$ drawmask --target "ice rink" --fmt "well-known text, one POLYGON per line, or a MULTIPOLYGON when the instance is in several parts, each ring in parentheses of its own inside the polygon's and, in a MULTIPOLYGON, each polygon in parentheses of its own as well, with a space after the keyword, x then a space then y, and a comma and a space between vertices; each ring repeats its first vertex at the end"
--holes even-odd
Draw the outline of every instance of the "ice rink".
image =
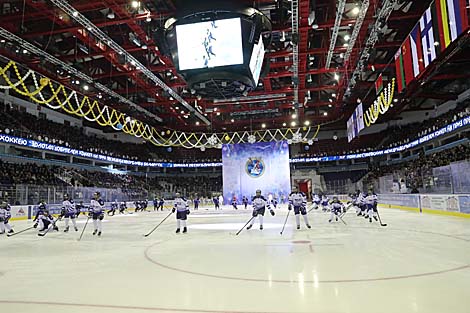
MULTIPOLYGON (((382 219, 389 226, 381 227, 376 221, 372 224, 350 212, 344 217, 347 226, 340 222, 328 223, 329 213, 314 211, 309 215, 313 229, 295 230, 292 215, 283 236, 279 233, 287 213, 286 209, 277 210, 275 217, 265 216, 265 230, 260 231, 257 222, 252 229, 235 236, 235 232, 250 218, 251 210, 233 210, 228 207, 222 211, 205 210, 193 211, 189 217, 189 233, 175 234, 176 223, 173 215, 149 237, 142 237, 167 215, 169 211, 106 217, 101 238, 92 235, 92 224, 88 225, 82 241, 77 242, 80 232, 63 233, 63 222, 58 222, 61 232, 41 237, 33 230, 8 238, 4 234, 0 238, 0 312, 11 313, 33 312, 38 313, 181 312, 235 312, 394 313, 417 312, 434 313, 470 313, 470 219, 420 214, 395 210, 380 210, 382 219)), ((14 221, 14 227, 17 232, 31 225, 31 221, 14 221)), ((82 215, 79 220, 80 231, 87 219, 82 215)))

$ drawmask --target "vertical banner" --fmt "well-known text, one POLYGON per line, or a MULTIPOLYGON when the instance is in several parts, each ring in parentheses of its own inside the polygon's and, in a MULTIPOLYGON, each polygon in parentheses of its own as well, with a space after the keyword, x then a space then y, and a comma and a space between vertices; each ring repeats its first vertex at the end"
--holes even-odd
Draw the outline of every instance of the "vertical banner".
POLYGON ((280 142, 268 142, 249 144, 224 144, 222 148, 223 172, 223 197, 229 201, 235 196, 240 201, 244 195, 250 199, 255 193, 257 189, 261 190, 266 199, 270 194, 279 198, 288 196, 291 190, 290 181, 289 146, 284 140, 280 142))

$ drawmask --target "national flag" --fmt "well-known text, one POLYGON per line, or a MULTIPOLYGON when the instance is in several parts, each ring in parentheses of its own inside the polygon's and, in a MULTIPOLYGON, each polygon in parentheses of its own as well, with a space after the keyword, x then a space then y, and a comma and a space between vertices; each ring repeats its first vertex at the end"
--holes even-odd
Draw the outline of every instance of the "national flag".
POLYGON ((408 36, 402 46, 402 50, 403 66, 405 78, 406 85, 405 86, 409 84, 414 78, 413 71, 412 54, 411 47, 411 43, 410 36, 408 36))
MULTIPOLYGON (((461 8, 460 0, 446 0, 450 32, 450 38, 452 42, 462 33, 464 28, 462 15, 460 14, 465 13, 466 7, 461 8)), ((470 0, 467 4, 470 5, 470 0)))
POLYGON ((403 65, 402 52, 401 54, 402 49, 400 48, 395 55, 395 61, 396 77, 398 92, 399 93, 403 92, 402 91, 405 87, 405 78, 403 69, 403 65))
POLYGON ((425 67, 429 66, 436 57, 436 51, 434 43, 435 43, 433 26, 432 21, 432 15, 431 8, 428 8, 425 12, 425 14, 421 17, 420 22, 421 38, 423 50, 424 62, 425 67))
POLYGON ((363 129, 365 128, 364 124, 363 115, 363 106, 362 101, 356 108, 356 121, 358 132, 358 133, 363 129))
POLYGON ((416 25, 412 31, 410 35, 410 39, 412 58, 414 77, 417 77, 424 69, 424 62, 423 57, 422 44, 420 38, 421 38, 419 25, 416 25))
POLYGON ((383 79, 382 74, 380 74, 375 82, 376 94, 378 95, 383 89, 383 79))
POLYGON ((431 7, 433 23, 433 27, 435 32, 435 38, 439 44, 439 48, 437 48, 437 51, 444 51, 446 47, 451 43, 450 39, 448 19, 447 12, 446 0, 435 0, 431 7), (437 35, 436 33, 437 29, 437 35))

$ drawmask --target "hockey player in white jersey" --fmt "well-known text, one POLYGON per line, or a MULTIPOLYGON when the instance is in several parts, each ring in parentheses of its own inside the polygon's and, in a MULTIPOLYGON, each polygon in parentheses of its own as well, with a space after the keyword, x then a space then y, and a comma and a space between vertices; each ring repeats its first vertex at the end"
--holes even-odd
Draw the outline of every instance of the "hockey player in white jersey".
POLYGON ((370 189, 368 193, 364 199, 365 212, 365 216, 366 220, 368 218, 370 223, 371 222, 373 217, 377 222, 377 206, 378 198, 376 194, 371 190, 370 189))
POLYGON ((37 228, 39 226, 39 232, 48 232, 50 228, 55 231, 59 231, 59 229, 56 225, 56 221, 47 209, 44 209, 41 214, 38 215, 35 223, 32 227, 37 228))
POLYGON ((47 210, 46 204, 45 202, 41 200, 38 204, 37 209, 36 207, 36 212, 35 216, 33 220, 35 227, 35 228, 39 226, 40 229, 44 228, 42 216, 44 215, 47 210))
POLYGON ((289 202, 288 206, 288 210, 290 210, 294 209, 294 211, 296 222, 297 229, 300 229, 300 213, 303 217, 304 221, 307 228, 311 228, 308 221, 306 208, 307 200, 305 194, 297 190, 297 187, 293 187, 292 191, 288 198, 289 202))
POLYGON ((68 232, 69 230, 69 222, 71 218, 72 222, 72 223, 76 232, 78 229, 76 223, 76 209, 74 201, 70 198, 68 194, 64 194, 63 205, 61 212, 60 217, 64 217, 65 221, 65 227, 64 232, 68 232))
POLYGON ((0 235, 5 233, 5 229, 9 234, 14 233, 14 232, 10 224, 9 225, 9 221, 11 217, 11 208, 9 204, 5 201, 2 201, 0 205, 0 235))
POLYGON ((358 194, 356 200, 356 210, 357 216, 362 216, 366 214, 365 209, 365 201, 366 193, 363 193, 358 190, 358 194))
POLYGON ((263 230, 263 218, 265 213, 266 207, 269 209, 271 215, 274 216, 275 214, 274 210, 273 210, 268 202, 265 198, 265 197, 261 195, 261 190, 256 190, 256 194, 252 199, 252 205, 253 209, 252 218, 250 223, 251 224, 247 226, 247 230, 251 229, 255 221, 256 217, 259 217, 260 230, 263 230))
POLYGON ((344 206, 338 199, 337 197, 333 197, 333 199, 330 204, 331 212, 330 218, 329 220, 330 224, 332 222, 334 218, 338 221, 338 216, 343 212, 344 206))
POLYGON ((318 209, 319 206, 321 202, 321 197, 317 194, 312 194, 312 201, 313 207, 314 209, 318 209))
POLYGON ((321 197, 321 201, 320 204, 322 207, 322 211, 325 212, 328 210, 329 206, 329 199, 327 195, 323 194, 321 197))
POLYGON ((101 198, 101 196, 100 192, 94 192, 94 197, 91 201, 89 209, 89 218, 93 219, 94 230, 92 234, 94 235, 98 234, 98 236, 101 236, 102 232, 102 221, 104 218, 104 210, 105 212, 104 202, 101 198))
POLYGON ((189 205, 187 200, 183 197, 182 197, 180 193, 176 193, 175 195, 174 206, 172 209, 172 213, 176 212, 177 226, 176 233, 180 233, 180 230, 182 226, 183 228, 183 233, 187 233, 187 215, 190 214, 189 205))

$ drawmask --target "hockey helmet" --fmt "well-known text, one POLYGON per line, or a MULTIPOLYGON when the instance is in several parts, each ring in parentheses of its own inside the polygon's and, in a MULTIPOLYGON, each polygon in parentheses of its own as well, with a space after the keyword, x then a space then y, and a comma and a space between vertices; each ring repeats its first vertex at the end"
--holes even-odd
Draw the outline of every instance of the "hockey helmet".
POLYGON ((6 201, 2 201, 0 205, 0 207, 5 208, 6 208, 8 204, 7 203, 6 201))
POLYGON ((175 195, 176 198, 180 198, 181 196, 181 195, 178 191, 175 195))
POLYGON ((261 190, 259 189, 257 190, 256 191, 256 195, 261 195, 261 190))
POLYGON ((63 196, 64 201, 65 200, 68 200, 69 198, 69 196, 66 192, 63 196))
POLYGON ((100 191, 99 193, 98 191, 94 193, 94 198, 97 199, 101 196, 100 191))

